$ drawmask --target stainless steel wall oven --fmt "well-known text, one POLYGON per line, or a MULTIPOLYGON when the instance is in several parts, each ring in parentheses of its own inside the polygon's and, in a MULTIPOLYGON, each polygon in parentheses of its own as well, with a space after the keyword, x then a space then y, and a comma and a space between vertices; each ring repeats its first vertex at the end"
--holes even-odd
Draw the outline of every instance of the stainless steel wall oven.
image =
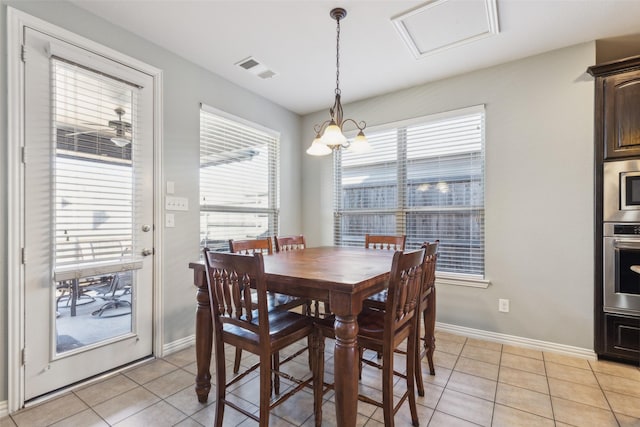
POLYGON ((604 223, 603 252, 603 291, 604 311, 610 313, 640 315, 640 223, 604 223))

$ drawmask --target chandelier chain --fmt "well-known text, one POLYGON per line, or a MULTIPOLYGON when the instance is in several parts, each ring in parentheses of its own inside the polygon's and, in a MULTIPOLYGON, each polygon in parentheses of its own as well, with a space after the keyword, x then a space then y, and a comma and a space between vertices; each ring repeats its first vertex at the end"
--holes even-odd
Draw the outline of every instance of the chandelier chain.
POLYGON ((340 63, 339 59, 340 57, 339 53, 340 41, 340 17, 336 18, 337 25, 336 30, 336 86, 335 93, 340 95, 341 91, 339 87, 339 71, 340 63))

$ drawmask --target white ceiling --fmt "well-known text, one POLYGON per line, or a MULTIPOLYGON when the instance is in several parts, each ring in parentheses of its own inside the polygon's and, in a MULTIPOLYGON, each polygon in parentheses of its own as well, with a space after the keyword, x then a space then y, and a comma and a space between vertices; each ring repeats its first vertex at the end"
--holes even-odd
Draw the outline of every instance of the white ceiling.
MULTIPOLYGON (((500 34, 415 60, 390 19, 431 1, 333 0, 258 1, 176 0, 152 1, 126 0, 71 0, 74 4, 189 60, 296 113, 305 114, 332 106, 335 85, 336 25, 328 12, 335 7, 344 7, 348 14, 341 24, 340 84, 343 104, 547 51, 588 41, 640 33, 640 0, 497 0, 500 34), (250 55, 278 74, 270 79, 262 79, 235 65, 250 55)), ((447 0, 459 2, 480 2, 484 0, 447 0)))

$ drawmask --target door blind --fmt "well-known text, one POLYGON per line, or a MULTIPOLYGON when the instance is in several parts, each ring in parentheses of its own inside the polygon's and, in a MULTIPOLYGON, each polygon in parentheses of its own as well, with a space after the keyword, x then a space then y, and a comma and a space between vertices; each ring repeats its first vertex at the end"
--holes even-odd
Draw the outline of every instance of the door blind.
POLYGON ((203 105, 200 114, 200 183, 201 247, 207 246, 215 250, 228 251, 228 239, 254 239, 277 234, 278 208, 278 177, 279 135, 275 132, 260 126, 203 105))
POLYGON ((98 266, 113 265, 119 270, 122 262, 131 262, 135 246, 133 230, 136 207, 133 202, 133 193, 137 176, 134 164, 136 156, 136 98, 137 88, 124 82, 56 58, 52 58, 53 121, 54 159, 53 167, 54 239, 54 268, 80 277, 98 266))
POLYGON ((440 240, 438 272, 484 276, 484 108, 470 108, 432 117, 426 117, 398 125, 391 125, 367 134, 373 149, 364 155, 347 151, 339 153, 335 160, 336 181, 335 236, 336 244, 362 246, 365 234, 407 234, 407 249, 417 248, 425 241, 440 240))

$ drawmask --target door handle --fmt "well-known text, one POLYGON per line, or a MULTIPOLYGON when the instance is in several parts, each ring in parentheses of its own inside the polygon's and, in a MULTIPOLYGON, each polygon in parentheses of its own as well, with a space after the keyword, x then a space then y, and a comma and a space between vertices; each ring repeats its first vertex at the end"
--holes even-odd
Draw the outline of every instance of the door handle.
POLYGON ((142 255, 146 257, 146 256, 153 255, 154 251, 153 249, 145 248, 142 251, 142 255))
POLYGON ((149 225, 146 225, 146 224, 142 226, 142 231, 144 232, 148 232, 153 228, 149 225))

